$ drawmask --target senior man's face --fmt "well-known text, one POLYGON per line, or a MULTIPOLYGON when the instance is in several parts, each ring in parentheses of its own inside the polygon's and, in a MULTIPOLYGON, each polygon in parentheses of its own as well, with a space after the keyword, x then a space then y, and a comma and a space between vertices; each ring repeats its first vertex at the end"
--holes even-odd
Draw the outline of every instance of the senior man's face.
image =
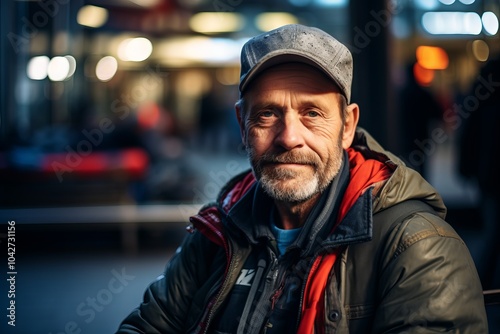
POLYGON ((287 202, 304 202, 324 190, 338 173, 342 162, 343 150, 351 145, 358 116, 357 105, 348 105, 345 123, 343 122, 339 91, 336 85, 316 69, 307 65, 298 63, 291 63, 272 67, 255 78, 244 97, 245 101, 244 110, 237 110, 243 141, 246 145, 254 172, 266 192, 276 199, 287 202))

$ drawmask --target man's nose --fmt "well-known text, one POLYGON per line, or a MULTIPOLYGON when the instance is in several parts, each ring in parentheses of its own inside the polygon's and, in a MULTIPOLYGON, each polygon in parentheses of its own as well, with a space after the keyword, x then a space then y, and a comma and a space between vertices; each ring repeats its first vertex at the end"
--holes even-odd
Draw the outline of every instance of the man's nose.
POLYGON ((277 133, 275 139, 275 144, 280 146, 287 150, 302 147, 304 144, 304 125, 300 121, 300 119, 296 116, 289 117, 285 117, 278 127, 277 133))

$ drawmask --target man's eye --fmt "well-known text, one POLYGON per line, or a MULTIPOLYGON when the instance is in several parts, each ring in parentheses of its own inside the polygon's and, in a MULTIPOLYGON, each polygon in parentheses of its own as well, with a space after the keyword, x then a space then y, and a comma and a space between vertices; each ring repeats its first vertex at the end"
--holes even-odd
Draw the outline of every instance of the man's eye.
POLYGON ((319 113, 313 110, 307 112, 307 116, 311 117, 315 117, 319 116, 319 113))
POLYGON ((272 111, 262 111, 260 114, 261 117, 267 118, 272 117, 274 116, 274 112, 272 111))

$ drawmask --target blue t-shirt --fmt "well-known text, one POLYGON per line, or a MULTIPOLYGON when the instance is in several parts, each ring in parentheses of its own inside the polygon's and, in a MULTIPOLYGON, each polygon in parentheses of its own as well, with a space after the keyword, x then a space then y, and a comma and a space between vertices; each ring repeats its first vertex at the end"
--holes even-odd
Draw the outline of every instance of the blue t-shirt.
POLYGON ((271 229, 276 239, 277 244, 280 255, 284 254, 288 246, 292 244, 296 239, 302 229, 302 227, 294 229, 289 229, 287 230, 279 228, 275 225, 273 221, 271 221, 271 229))

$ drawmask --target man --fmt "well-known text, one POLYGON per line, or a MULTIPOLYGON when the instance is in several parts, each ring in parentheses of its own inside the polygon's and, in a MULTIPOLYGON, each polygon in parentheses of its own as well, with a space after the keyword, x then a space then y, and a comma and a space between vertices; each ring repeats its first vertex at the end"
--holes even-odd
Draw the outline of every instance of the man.
POLYGON ((238 176, 227 184, 214 204, 206 205, 191 221, 193 228, 180 249, 169 263, 163 275, 147 289, 143 303, 122 322, 118 333, 402 333, 425 332, 487 333, 487 324, 481 288, 474 265, 464 243, 443 219, 446 210, 440 196, 419 174, 408 168, 392 154, 384 150, 364 131, 356 128, 359 116, 359 106, 349 101, 352 76, 352 57, 346 47, 321 30, 298 25, 288 25, 250 39, 242 49, 241 63, 240 99, 235 106, 242 139, 248 150, 252 171, 238 176))

